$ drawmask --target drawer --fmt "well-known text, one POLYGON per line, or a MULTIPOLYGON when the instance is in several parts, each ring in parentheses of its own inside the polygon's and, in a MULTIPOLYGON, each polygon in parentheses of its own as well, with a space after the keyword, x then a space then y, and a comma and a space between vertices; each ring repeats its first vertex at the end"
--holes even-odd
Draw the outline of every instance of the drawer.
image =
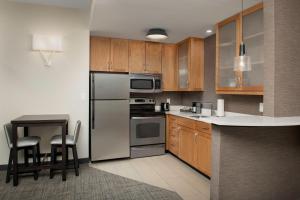
POLYGON ((180 117, 178 117, 176 123, 181 126, 192 129, 195 129, 195 125, 196 121, 194 120, 189 119, 180 117))
POLYGON ((198 131, 211 134, 211 124, 203 122, 197 121, 195 124, 195 129, 198 131))

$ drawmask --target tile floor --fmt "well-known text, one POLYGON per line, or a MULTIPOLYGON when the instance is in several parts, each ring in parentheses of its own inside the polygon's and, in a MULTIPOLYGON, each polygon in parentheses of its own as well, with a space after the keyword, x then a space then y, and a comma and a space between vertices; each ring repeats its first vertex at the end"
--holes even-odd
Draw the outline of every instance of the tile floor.
POLYGON ((110 161, 106 161, 98 163, 92 164, 89 166, 99 169, 115 174, 142 182, 143 182, 170 190, 175 191, 185 200, 209 200, 210 196, 210 181, 205 177, 198 172, 187 165, 172 155, 167 153, 166 155, 142 158, 121 160, 110 161))

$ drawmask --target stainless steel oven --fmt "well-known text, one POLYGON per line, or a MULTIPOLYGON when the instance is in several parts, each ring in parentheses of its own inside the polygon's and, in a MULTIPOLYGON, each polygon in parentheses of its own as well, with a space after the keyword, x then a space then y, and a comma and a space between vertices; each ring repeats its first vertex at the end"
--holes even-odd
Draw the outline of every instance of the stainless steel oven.
POLYGON ((163 116, 155 116, 151 117, 132 117, 130 121, 130 125, 131 131, 130 129, 131 135, 131 146, 147 145, 156 144, 160 144, 165 143, 165 117, 163 116))
POLYGON ((130 92, 137 93, 157 93, 162 92, 162 83, 161 74, 130 74, 130 92))
POLYGON ((165 113, 160 111, 155 111, 155 101, 152 99, 142 98, 130 99, 130 150, 131 154, 130 157, 133 158, 149 156, 160 155, 165 153, 165 113))

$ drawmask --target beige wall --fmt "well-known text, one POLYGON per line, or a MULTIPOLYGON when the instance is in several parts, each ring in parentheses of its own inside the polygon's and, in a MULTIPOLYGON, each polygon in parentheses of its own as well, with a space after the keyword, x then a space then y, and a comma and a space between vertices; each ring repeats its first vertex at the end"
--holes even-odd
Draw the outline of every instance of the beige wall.
MULTIPOLYGON (((2 125, 19 116, 25 114, 41 114, 68 113, 70 116, 70 131, 72 131, 76 120, 82 120, 82 128, 79 140, 78 149, 80 158, 84 158, 88 157, 88 90, 89 54, 89 32, 86 14, 77 10, 38 6, 27 4, 21 4, 10 2, 6 0, 0 0, 0 89, 1 93, 0 104, 0 164, 6 164, 8 160, 8 148, 6 142, 2 125), (63 40, 64 52, 53 56, 53 65, 50 67, 45 67, 39 53, 31 51, 31 37, 33 33, 42 34, 54 34, 63 35, 63 40)), ((50 128, 42 129, 38 128, 30 131, 34 134, 39 134, 43 138, 49 138, 51 135, 60 132, 55 128, 50 128)), ((49 149, 49 140, 42 140, 42 149, 49 149)))

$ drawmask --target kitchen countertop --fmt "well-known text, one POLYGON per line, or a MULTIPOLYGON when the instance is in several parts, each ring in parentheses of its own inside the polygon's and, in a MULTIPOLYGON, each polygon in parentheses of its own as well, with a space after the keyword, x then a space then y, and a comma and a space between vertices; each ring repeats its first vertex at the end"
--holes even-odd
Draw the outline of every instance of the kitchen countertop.
POLYGON ((300 126, 300 116, 290 117, 272 117, 253 115, 248 115, 244 114, 227 112, 225 113, 225 117, 215 117, 217 116, 207 117, 196 118, 192 117, 190 117, 198 114, 181 112, 178 110, 172 110, 165 113, 194 120, 213 124, 221 126, 240 126, 259 127, 290 126, 300 126))

